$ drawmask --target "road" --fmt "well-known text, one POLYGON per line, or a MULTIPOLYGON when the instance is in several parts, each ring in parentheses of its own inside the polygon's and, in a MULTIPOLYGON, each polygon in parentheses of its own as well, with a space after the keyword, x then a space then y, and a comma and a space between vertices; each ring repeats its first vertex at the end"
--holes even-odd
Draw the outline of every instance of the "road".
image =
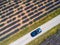
MULTIPOLYGON (((30 36, 31 32, 34 32, 32 31, 20 38, 8 45, 25 45, 31 41, 35 39, 39 36, 43 34, 55 26, 59 24, 60 24, 60 15, 59 15, 49 21, 38 27, 36 27, 42 29, 42 32, 37 35, 38 36, 32 37, 31 38, 31 34, 30 36)), ((35 30, 35 29, 34 28, 34 30, 35 30)))

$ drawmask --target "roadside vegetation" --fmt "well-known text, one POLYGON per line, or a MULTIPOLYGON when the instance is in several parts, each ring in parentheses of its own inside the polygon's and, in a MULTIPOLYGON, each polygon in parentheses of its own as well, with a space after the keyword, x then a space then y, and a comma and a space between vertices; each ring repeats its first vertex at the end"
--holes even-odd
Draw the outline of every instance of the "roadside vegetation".
POLYGON ((58 32, 58 29, 60 29, 60 24, 56 26, 50 30, 45 33, 34 40, 32 41, 28 44, 26 45, 39 45, 48 38, 58 32))
MULTIPOLYGON (((60 8, 58 8, 58 9, 50 13, 46 16, 44 17, 46 18, 41 19, 33 24, 33 25, 30 26, 25 28, 25 29, 17 33, 5 40, 1 42, 0 41, 0 45, 7 45, 12 42, 24 35, 36 28, 41 25, 50 20, 56 16, 60 14, 60 8)), ((34 45, 35 45, 35 44, 34 43, 34 45)))

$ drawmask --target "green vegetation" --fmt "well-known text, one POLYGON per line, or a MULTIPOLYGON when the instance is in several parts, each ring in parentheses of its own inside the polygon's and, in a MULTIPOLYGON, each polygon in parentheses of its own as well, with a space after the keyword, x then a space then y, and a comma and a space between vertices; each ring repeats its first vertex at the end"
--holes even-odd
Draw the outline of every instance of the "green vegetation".
POLYGON ((41 21, 41 19, 33 24, 33 25, 30 26, 25 28, 25 29, 16 34, 15 34, 7 39, 1 42, 0 41, 0 45, 7 45, 12 42, 24 35, 36 28, 44 23, 48 21, 54 17, 60 14, 60 8, 58 8, 58 9, 52 12, 46 16, 45 15, 45 19, 44 17, 41 21))
POLYGON ((40 36, 34 40, 32 41, 28 44, 26 45, 39 45, 40 44, 46 39, 57 32, 60 27, 60 24, 56 26, 44 34, 40 36))
POLYGON ((5 24, 0 24, 0 27, 4 25, 5 24))

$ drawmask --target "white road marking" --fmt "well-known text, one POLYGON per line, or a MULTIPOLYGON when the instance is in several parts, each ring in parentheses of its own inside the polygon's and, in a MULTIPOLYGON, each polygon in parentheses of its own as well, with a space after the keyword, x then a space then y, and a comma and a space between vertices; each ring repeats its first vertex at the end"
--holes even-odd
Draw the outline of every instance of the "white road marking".
MULTIPOLYGON (((22 37, 13 42, 10 44, 9 45, 25 45, 39 36, 43 34, 52 28, 57 25, 60 24, 60 15, 57 16, 51 20, 49 21, 44 24, 38 27, 37 27, 42 29, 42 32, 36 36, 34 37, 31 37, 30 33, 31 34, 31 32, 34 32, 32 31, 22 37)), ((37 28, 36 29, 37 29, 37 28)), ((34 29, 35 30, 35 29, 34 29)))

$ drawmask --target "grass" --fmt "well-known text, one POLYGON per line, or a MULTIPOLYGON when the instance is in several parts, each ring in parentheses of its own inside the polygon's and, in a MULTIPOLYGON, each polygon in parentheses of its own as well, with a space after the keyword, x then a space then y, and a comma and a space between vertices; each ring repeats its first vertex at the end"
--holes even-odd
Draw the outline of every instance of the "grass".
POLYGON ((58 8, 58 9, 54 11, 49 14, 43 19, 36 22, 32 25, 28 27, 27 27, 22 31, 21 31, 18 33, 12 36, 5 40, 1 42, 0 41, 0 45, 7 45, 12 42, 24 35, 36 28, 49 20, 56 16, 60 14, 60 8, 58 8), (47 20, 47 18, 48 18, 48 19, 47 20))
POLYGON ((28 45, 40 45, 44 40, 45 42, 45 38, 46 39, 57 32, 60 27, 60 24, 56 26, 50 30, 45 33, 34 40, 27 44, 28 45))

